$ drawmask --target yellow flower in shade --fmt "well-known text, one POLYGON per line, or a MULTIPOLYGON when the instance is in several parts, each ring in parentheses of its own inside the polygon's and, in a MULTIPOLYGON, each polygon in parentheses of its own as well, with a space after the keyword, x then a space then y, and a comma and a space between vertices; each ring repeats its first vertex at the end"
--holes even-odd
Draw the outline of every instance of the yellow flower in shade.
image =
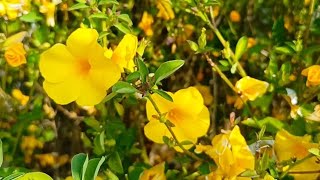
POLYGON ((166 180, 166 177, 164 172, 165 170, 165 163, 163 163, 165 162, 161 163, 147 170, 143 171, 141 175, 140 176, 139 180, 166 180))
POLYGON ((233 11, 230 12, 230 18, 231 22, 236 22, 236 23, 240 22, 241 18, 241 16, 238 11, 233 10, 233 11))
POLYGON ((307 87, 312 86, 316 86, 320 84, 320 65, 313 65, 303 70, 301 73, 303 76, 307 76, 307 81, 306 83, 307 87))
POLYGON ((10 20, 14 20, 15 19, 23 14, 24 14, 28 13, 30 8, 30 4, 29 0, 4 0, 0 1, 0 17, 2 17, 2 16, 10 20))
POLYGON ((208 106, 212 104, 213 100, 213 97, 210 91, 210 90, 209 86, 200 85, 196 85, 198 86, 195 86, 199 91, 203 97, 204 101, 204 104, 208 106))
POLYGON ((22 43, 20 42, 17 43, 15 43, 11 44, 8 48, 6 48, 4 56, 8 64, 13 67, 16 67, 26 63, 26 56, 25 58, 26 52, 24 48, 22 43))
POLYGON ((46 18, 46 21, 47 25, 53 27, 55 24, 55 17, 56 5, 60 3, 62 1, 60 0, 52 0, 54 1, 48 0, 42 0, 42 5, 40 7, 40 12, 44 14, 45 14, 46 18))
MULTIPOLYGON (((225 134, 220 134, 216 136, 212 139, 212 145, 197 145, 195 151, 198 153, 204 152, 208 155, 214 160, 217 165, 217 169, 209 175, 210 179, 236 179, 238 175, 247 170, 254 170, 255 159, 246 143, 245 138, 241 135, 239 127, 235 126, 232 131, 225 134)), ((243 178, 246 179, 252 179, 250 178, 243 178)))
MULTIPOLYGON (((185 141, 189 141, 193 143, 197 143, 197 138, 205 135, 209 127, 210 123, 209 112, 207 108, 204 104, 203 99, 200 93, 197 89, 193 87, 188 87, 190 88, 178 90, 175 94, 168 92, 173 99, 173 103, 167 100, 157 94, 153 94, 152 97, 161 112, 162 113, 166 113, 166 119, 170 121, 175 126, 172 129, 177 138, 179 142, 185 141)), ((146 107, 147 115, 149 121, 144 128, 144 132, 147 137, 151 140, 157 143, 163 143, 163 136, 168 136, 166 137, 172 138, 172 136, 164 124, 154 117, 158 115, 151 102, 147 101, 146 107)), ((190 148, 194 145, 185 145, 186 150, 190 148)), ((182 151, 180 148, 176 147, 176 151, 182 151)))
POLYGON ((255 100, 258 97, 264 94, 266 91, 269 85, 269 83, 252 78, 248 76, 242 78, 238 81, 237 81, 235 86, 239 94, 240 92, 244 100, 248 99, 251 101, 255 100))
POLYGON ((174 19, 175 15, 171 6, 171 1, 169 0, 157 0, 157 7, 159 10, 158 15, 157 13, 157 17, 163 18, 163 19, 167 20, 174 19))
POLYGON ((125 68, 131 71, 135 71, 134 70, 135 65, 133 59, 136 53, 138 42, 137 37, 131 34, 126 34, 120 42, 114 51, 113 51, 111 59, 114 62, 120 66, 122 72, 124 71, 123 69, 125 68))
POLYGON ((12 96, 19 101, 22 106, 26 105, 29 100, 29 96, 27 96, 23 94, 22 93, 19 89, 13 89, 12 92, 12 96))
POLYGON ((153 19, 152 15, 148 14, 149 13, 145 11, 143 14, 141 21, 138 26, 140 27, 138 28, 141 28, 147 36, 152 36, 153 34, 152 25, 154 20, 153 19))
MULTIPOLYGON (((279 162, 289 160, 293 158, 299 160, 304 158, 309 155, 309 154, 308 150, 312 148, 318 148, 319 144, 310 142, 311 141, 311 137, 310 135, 300 136, 295 136, 284 130, 279 130, 281 131, 278 131, 275 138, 275 142, 274 146, 276 155, 279 162)), ((320 169, 320 164, 316 162, 318 161, 316 157, 312 157, 298 164, 292 168, 289 172, 292 171, 297 171, 301 172, 306 171, 315 171, 320 169)), ((295 178, 295 180, 312 179, 317 179, 320 177, 319 174, 292 174, 295 178)))
POLYGON ((114 62, 104 56, 104 49, 97 43, 98 33, 95 29, 80 28, 76 30, 69 36, 65 45, 59 43, 55 45, 41 54, 39 66, 41 73, 45 80, 43 86, 49 97, 59 104, 67 104, 73 101, 82 106, 89 106, 99 104, 105 96, 107 90, 119 80, 121 74, 120 69, 114 62))

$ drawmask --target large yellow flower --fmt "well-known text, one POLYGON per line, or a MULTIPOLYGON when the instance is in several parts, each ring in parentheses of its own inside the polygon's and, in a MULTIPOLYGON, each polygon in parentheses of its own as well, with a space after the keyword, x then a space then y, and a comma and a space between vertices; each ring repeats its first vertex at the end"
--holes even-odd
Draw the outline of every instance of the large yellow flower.
POLYGON ((258 97, 264 94, 266 91, 269 85, 269 83, 246 76, 246 77, 241 78, 239 81, 238 80, 235 86, 239 93, 241 93, 242 96, 245 100, 248 99, 251 101, 255 100, 258 97))
POLYGON ((119 65, 121 68, 122 73, 124 70, 124 68, 130 70, 130 71, 134 71, 135 64, 134 63, 133 59, 135 55, 137 50, 138 40, 136 36, 131 34, 126 34, 120 42, 116 48, 113 52, 111 57, 112 61, 119 65))
MULTIPOLYGON (((276 135, 275 140, 275 145, 274 145, 276 156, 277 154, 277 158, 280 162, 282 161, 289 160, 293 158, 295 158, 298 160, 305 158, 309 154, 308 150, 312 148, 317 148, 319 145, 315 143, 311 143, 311 137, 310 135, 306 135, 302 137, 300 136, 295 136, 284 130, 280 130, 276 135)), ((315 171, 320 170, 320 165, 317 161, 317 157, 312 157, 314 158, 310 158, 295 166, 289 171, 297 171, 301 172, 306 171, 315 171)), ((319 178, 319 174, 294 174, 295 180, 297 180, 302 179, 300 180, 309 179, 315 179, 319 178)))
POLYGON ((79 105, 86 106, 95 105, 102 101, 106 94, 106 91, 119 80, 121 74, 120 69, 115 63, 105 57, 103 48, 97 43, 98 33, 95 29, 79 28, 70 35, 67 40, 66 45, 61 44, 57 44, 41 54, 40 61, 40 72, 45 79, 43 86, 48 95, 58 104, 67 104, 75 100, 79 105))
POLYGON ((161 163, 147 170, 143 171, 143 173, 141 173, 139 180, 166 180, 166 177, 164 172, 165 170, 165 163, 163 163, 165 162, 161 163))
POLYGON ((313 65, 303 70, 301 73, 303 76, 307 76, 307 80, 306 84, 308 87, 311 86, 316 86, 320 84, 320 65, 313 65))
MULTIPOLYGON (((205 135, 209 127, 210 123, 209 112, 207 108, 204 104, 203 99, 201 95, 197 89, 193 87, 188 87, 190 88, 180 90, 173 94, 169 92, 169 93, 173 99, 173 103, 167 100, 157 94, 153 94, 152 97, 162 113, 166 113, 166 117, 171 123, 175 125, 172 129, 177 138, 179 142, 185 141, 189 141, 193 143, 197 143, 197 138, 205 135)), ((157 112, 149 100, 146 105, 147 116, 149 121, 144 130, 146 136, 151 140, 157 143, 163 143, 163 136, 168 136, 166 137, 172 138, 172 136, 164 124, 154 117, 158 116, 157 112)), ((194 145, 185 145, 186 150, 190 148, 194 145)), ((175 150, 181 151, 180 147, 175 150)))
MULTIPOLYGON (((201 153, 199 152, 204 152, 210 156, 214 160, 218 167, 215 171, 210 174, 211 179, 236 179, 238 175, 248 169, 253 170, 254 168, 254 157, 246 143, 245 138, 241 135, 239 127, 235 126, 232 131, 226 134, 220 134, 216 136, 212 139, 212 145, 197 145, 196 152, 201 153)), ((250 177, 246 179, 251 179, 250 177)))

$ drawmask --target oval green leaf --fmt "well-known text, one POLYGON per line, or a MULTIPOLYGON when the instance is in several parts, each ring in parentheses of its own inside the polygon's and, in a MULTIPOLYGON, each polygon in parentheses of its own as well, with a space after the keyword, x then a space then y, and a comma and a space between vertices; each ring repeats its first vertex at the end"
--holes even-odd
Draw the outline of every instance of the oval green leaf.
POLYGON ((183 60, 171 60, 173 61, 169 61, 162 64, 160 66, 156 71, 155 74, 155 84, 156 84, 162 80, 166 78, 172 74, 176 71, 181 67, 183 66, 184 62, 183 60))

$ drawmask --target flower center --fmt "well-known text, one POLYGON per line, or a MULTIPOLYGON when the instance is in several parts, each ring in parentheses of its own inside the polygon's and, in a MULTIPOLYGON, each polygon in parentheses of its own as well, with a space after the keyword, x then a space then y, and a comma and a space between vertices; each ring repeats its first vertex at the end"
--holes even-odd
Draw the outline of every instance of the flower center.
POLYGON ((91 68, 91 66, 88 61, 89 60, 79 60, 78 63, 78 71, 80 75, 87 75, 89 72, 91 68))
POLYGON ((171 121, 172 123, 176 123, 182 120, 182 116, 181 112, 177 109, 173 108, 175 109, 170 110, 167 115, 167 119, 171 121))

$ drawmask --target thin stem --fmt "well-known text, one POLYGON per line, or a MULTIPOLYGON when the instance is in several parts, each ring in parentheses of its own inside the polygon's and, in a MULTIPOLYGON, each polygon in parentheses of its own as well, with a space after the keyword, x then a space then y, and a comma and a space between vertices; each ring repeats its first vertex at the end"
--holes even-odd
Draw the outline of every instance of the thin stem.
POLYGON ((304 42, 305 46, 307 45, 307 41, 309 37, 310 28, 312 20, 313 12, 314 12, 315 0, 311 0, 311 3, 309 9, 308 19, 307 23, 308 23, 305 31, 304 42))
POLYGON ((2 77, 2 87, 3 91, 6 91, 6 84, 7 80, 6 79, 8 71, 8 65, 6 62, 5 64, 4 67, 5 65, 4 69, 4 73, 2 77))
POLYGON ((207 54, 204 54, 206 58, 207 61, 213 69, 213 70, 217 72, 220 76, 233 91, 237 94, 238 94, 238 92, 236 88, 234 86, 230 81, 220 69, 212 60, 207 54))
MULTIPOLYGON (((203 160, 192 153, 184 148, 179 141, 176 136, 172 129, 168 124, 164 123, 167 128, 175 141, 179 147, 183 150, 184 153, 193 158, 196 160, 200 161, 204 161, 203 160)), ((160 120, 163 115, 157 105, 153 99, 150 95, 145 96, 149 99, 159 116, 160 118, 160 120)))

